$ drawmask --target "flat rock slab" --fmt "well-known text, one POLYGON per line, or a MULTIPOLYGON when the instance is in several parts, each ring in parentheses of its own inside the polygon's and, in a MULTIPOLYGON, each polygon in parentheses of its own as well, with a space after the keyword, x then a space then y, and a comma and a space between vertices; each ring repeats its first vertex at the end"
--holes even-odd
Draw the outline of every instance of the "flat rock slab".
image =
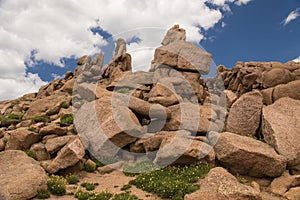
POLYGON ((216 155, 217 159, 226 167, 230 169, 234 173, 243 174, 247 174, 254 177, 277 177, 281 175, 284 171, 286 167, 286 159, 282 156, 277 154, 273 148, 267 144, 255 139, 248 137, 235 134, 233 133, 226 132, 218 134, 216 132, 213 137, 216 142, 214 148, 216 155))
POLYGON ((286 97, 278 100, 273 104, 263 108, 262 123, 262 132, 264 136, 265 141, 276 149, 277 152, 283 156, 288 160, 288 165, 292 168, 293 166, 300 165, 300 147, 299 143, 300 139, 300 101, 286 97))

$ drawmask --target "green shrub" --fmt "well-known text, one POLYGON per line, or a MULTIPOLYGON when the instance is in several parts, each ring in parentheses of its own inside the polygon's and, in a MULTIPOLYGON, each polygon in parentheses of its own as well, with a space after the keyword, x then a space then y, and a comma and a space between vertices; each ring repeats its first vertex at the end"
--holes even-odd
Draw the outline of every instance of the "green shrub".
POLYGON ((67 183, 70 184, 75 184, 79 182, 79 178, 75 175, 74 174, 70 174, 66 176, 67 183))
POLYGON ((79 200, 108 200, 113 196, 112 194, 108 192, 104 192, 104 191, 98 194, 96 194, 92 192, 84 192, 80 190, 75 193, 75 198, 77 198, 79 200))
POLYGON ((48 190, 42 190, 38 191, 37 199, 38 198, 39 199, 46 199, 50 198, 50 191, 48 190))
POLYGON ((121 189, 121 191, 123 191, 127 190, 131 188, 131 184, 128 184, 124 185, 121 189))
POLYGON ((64 101, 61 105, 62 108, 67 109, 68 109, 70 105, 68 104, 70 103, 65 102, 64 101))
POLYGON ((79 200, 87 200, 91 197, 95 196, 95 194, 90 192, 84 192, 80 190, 78 190, 75 194, 74 196, 79 200))
POLYGON ((103 192, 105 191, 101 192, 98 194, 94 196, 96 197, 93 198, 88 199, 90 200, 108 200, 114 195, 108 192, 103 192))
POLYGON ((124 174, 128 176, 134 176, 141 173, 145 172, 154 171, 158 169, 151 161, 141 161, 132 166, 127 164, 123 167, 124 174))
POLYGON ((1 126, 3 126, 7 127, 11 125, 15 125, 21 122, 23 117, 23 115, 11 114, 7 114, 9 115, 6 115, 1 118, 0 117, 0 122, 1 126))
POLYGON ((93 183, 92 183, 85 182, 80 185, 85 188, 87 189, 85 190, 91 191, 95 189, 96 185, 93 183))
POLYGON ((53 194, 58 196, 62 196, 66 194, 66 186, 67 182, 66 179, 60 176, 55 175, 51 175, 50 178, 47 183, 48 188, 52 195, 53 194))
POLYGON ((96 167, 87 163, 85 163, 84 166, 83 170, 87 172, 91 172, 90 173, 95 171, 96 169, 96 167))
POLYGON ((8 139, 7 138, 3 138, 2 141, 5 145, 8 141, 8 139))
POLYGON ((30 150, 26 150, 25 153, 30 157, 36 160, 37 160, 37 157, 35 153, 30 150))
POLYGON ((34 128, 30 127, 26 130, 37 133, 39 132, 34 128))
POLYGON ((33 118, 32 119, 33 122, 35 123, 42 122, 46 123, 50 121, 50 117, 46 115, 41 115, 43 116, 37 116, 33 118))
POLYGON ((130 93, 132 91, 128 88, 119 88, 121 89, 117 89, 116 92, 126 94, 130 93))
POLYGON ((209 164, 203 163, 199 163, 201 164, 187 166, 183 167, 169 167, 150 172, 143 173, 137 176, 135 180, 130 181, 130 184, 136 185, 136 187, 148 192, 157 194, 163 198, 179 199, 183 199, 184 195, 194 192, 198 189, 198 185, 193 184, 196 182, 201 178, 202 178, 209 172, 210 168, 209 164))
POLYGON ((136 195, 132 195, 127 193, 122 193, 118 194, 114 195, 114 196, 112 200, 138 200, 138 197, 136 195))
POLYGON ((97 167, 101 167, 103 166, 112 164, 117 162, 121 160, 120 159, 119 157, 103 157, 98 160, 96 159, 91 159, 96 163, 97 167))
POLYGON ((63 125, 68 125, 66 126, 73 124, 73 115, 71 114, 65 114, 61 116, 60 119, 60 124, 63 125))

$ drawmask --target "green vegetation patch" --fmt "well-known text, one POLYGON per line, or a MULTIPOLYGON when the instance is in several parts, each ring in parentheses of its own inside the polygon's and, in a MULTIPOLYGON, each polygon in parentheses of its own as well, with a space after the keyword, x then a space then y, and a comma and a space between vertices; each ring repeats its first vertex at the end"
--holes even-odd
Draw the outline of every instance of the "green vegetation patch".
POLYGON ((49 190, 43 190, 45 189, 38 191, 38 193, 37 198, 40 199, 46 199, 50 198, 50 194, 51 194, 49 190))
POLYGON ((139 198, 135 195, 134 195, 127 193, 122 193, 118 194, 115 194, 112 200, 138 200, 139 198))
POLYGON ((40 115, 42 116, 37 116, 33 118, 32 119, 33 122, 36 123, 42 122, 46 123, 50 121, 50 117, 46 115, 40 115))
POLYGON ((77 184, 79 182, 79 178, 75 175, 74 174, 70 174, 66 176, 66 180, 68 184, 77 184))
POLYGON ((73 124, 73 119, 74 121, 73 116, 73 114, 65 114, 61 116, 60 119, 60 124, 63 125, 67 126, 73 124))
POLYGON ((66 102, 63 102, 61 105, 62 108, 67 109, 70 107, 70 104, 66 102))
POLYGON ((23 117, 23 115, 11 114, 7 114, 9 115, 6 115, 1 118, 0 119, 0 126, 3 127, 7 127, 11 125, 15 125, 21 122, 23 117))
POLYGON ((36 160, 37 160, 37 155, 33 152, 30 150, 26 150, 25 153, 30 157, 36 160))
POLYGON ((58 196, 62 196, 66 194, 66 190, 67 180, 64 178, 60 176, 56 175, 51 175, 47 183, 48 188, 52 195, 53 194, 58 196))
POLYGON ((199 186, 195 184, 199 179, 204 178, 206 174, 210 171, 211 167, 205 163, 199 163, 199 164, 181 167, 168 167, 154 171, 150 172, 143 173, 137 176, 135 180, 130 181, 130 184, 134 185, 138 188, 148 192, 156 194, 164 198, 169 198, 175 200, 184 198, 185 194, 189 194, 199 189, 199 186))
POLYGON ((85 182, 80 185, 86 189, 86 190, 91 191, 95 189, 98 184, 91 183, 85 182))
POLYGON ((112 199, 110 198, 114 195, 112 194, 104 191, 98 194, 96 194, 92 192, 86 192, 79 190, 75 193, 75 198, 77 198, 79 200, 107 200, 112 199))

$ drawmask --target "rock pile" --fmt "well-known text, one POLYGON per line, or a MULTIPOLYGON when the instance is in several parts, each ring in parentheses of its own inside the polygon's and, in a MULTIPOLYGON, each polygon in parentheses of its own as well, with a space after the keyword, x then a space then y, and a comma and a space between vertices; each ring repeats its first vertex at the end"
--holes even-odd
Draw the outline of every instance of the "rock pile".
POLYGON ((204 161, 218 166, 212 170, 202 182, 200 190, 185 197, 190 199, 299 199, 300 149, 298 142, 300 138, 300 63, 290 62, 284 64, 277 62, 238 62, 231 70, 223 66, 218 67, 216 77, 204 79, 203 76, 209 72, 212 55, 186 41, 186 31, 175 24, 167 33, 162 42, 162 46, 156 49, 149 72, 132 72, 131 57, 126 51, 126 41, 118 38, 113 58, 107 65, 103 65, 104 58, 102 53, 97 54, 92 58, 86 55, 79 59, 75 72, 67 72, 63 80, 58 79, 41 88, 37 93, 25 95, 15 100, 0 102, 0 166, 0 183, 7 186, 0 188, 0 199, 28 199, 34 197, 40 189, 46 187, 46 172, 63 174, 82 169, 86 162, 95 165, 91 159, 98 158, 105 164, 105 159, 118 158, 115 166, 122 167, 122 162, 146 159, 161 167, 172 165, 185 165, 204 161), (11 174, 18 174, 18 184, 27 185, 22 190, 17 192, 10 188, 17 181, 10 178, 11 174), (233 175, 244 175, 254 181, 248 186, 240 184, 233 175), (31 180, 27 172, 36 174, 37 179, 31 180), (10 168, 6 166, 15 164, 16 168, 10 168), (26 157, 23 151, 35 159, 26 157))

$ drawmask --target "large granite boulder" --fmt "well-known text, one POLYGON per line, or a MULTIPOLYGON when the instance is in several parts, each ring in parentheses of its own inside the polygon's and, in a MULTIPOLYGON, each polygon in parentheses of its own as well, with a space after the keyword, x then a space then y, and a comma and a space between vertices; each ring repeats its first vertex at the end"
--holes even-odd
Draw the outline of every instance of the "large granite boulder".
POLYGON ((289 82, 294 80, 295 78, 291 72, 287 69, 283 68, 271 68, 271 70, 268 70, 262 73, 262 84, 264 88, 274 87, 275 86, 281 84, 285 84, 289 82))
POLYGON ((215 167, 209 172, 201 183, 201 186, 199 190, 191 194, 186 195, 184 199, 187 200, 206 200, 210 199, 219 200, 250 200, 248 199, 255 200, 262 200, 262 198, 257 190, 251 187, 242 184, 238 182, 237 178, 235 177, 222 167, 215 167))
POLYGON ((105 97, 89 103, 84 104, 76 113, 74 118, 77 131, 81 138, 85 146, 92 152, 97 152, 101 151, 102 155, 106 153, 111 156, 112 154, 116 154, 119 150, 121 148, 127 145, 136 141, 137 137, 141 136, 143 131, 138 119, 134 113, 126 106, 116 99, 117 102, 112 102, 112 98, 109 96, 105 96, 105 97))
POLYGON ((31 119, 38 116, 49 115, 57 114, 60 110, 62 103, 66 102, 70 102, 71 98, 69 95, 70 94, 63 93, 59 93, 40 99, 38 99, 31 104, 29 109, 24 116, 23 119, 31 119))
POLYGON ((212 60, 212 54, 208 53, 196 46, 189 42, 181 40, 177 40, 168 44, 169 45, 162 46, 156 49, 155 52, 153 63, 166 65, 185 71, 193 71, 198 72, 201 74, 207 74, 210 69, 210 64, 212 60))
POLYGON ((67 169, 65 168, 73 166, 76 164, 83 159, 83 158, 85 154, 85 149, 79 138, 77 138, 72 141, 71 141, 67 144, 58 152, 56 157, 46 168, 49 173, 54 173, 62 169, 67 169))
POLYGON ((29 149, 31 145, 39 141, 40 140, 40 136, 38 134, 28 130, 27 128, 20 128, 15 130, 14 130, 10 133, 10 137, 6 145, 6 150, 24 150, 29 149))
POLYGON ((227 131, 239 134, 240 135, 249 135, 253 136, 256 135, 260 125, 261 112, 263 104, 263 99, 261 93, 258 91, 251 91, 253 92, 246 93, 242 95, 239 99, 234 102, 229 112, 226 129, 227 131))
POLYGON ((160 166, 165 166, 175 164, 191 164, 203 161, 210 163, 214 162, 215 158, 215 154, 213 148, 206 143, 189 138, 190 134, 188 131, 182 131, 184 130, 176 132, 172 137, 167 137, 163 140, 157 153, 154 162, 155 163, 160 166))
POLYGON ((0 153, 0 186, 0 200, 25 200, 33 198, 37 195, 39 190, 47 188, 47 176, 44 170, 37 161, 27 156, 24 152, 16 150, 8 150, 0 153))
POLYGON ((277 154, 273 148, 267 144, 255 139, 248 137, 235 134, 233 133, 225 132, 220 134, 214 133, 210 139, 212 141, 216 142, 214 148, 216 155, 217 160, 219 160, 222 165, 230 169, 233 173, 246 174, 255 177, 277 177, 281 175, 284 171, 286 167, 286 159, 282 156, 277 154))
POLYGON ((299 143, 300 139, 300 101, 286 97, 278 100, 273 104, 263 108, 262 121, 262 133, 266 142, 275 148, 278 153, 283 156, 288 160, 288 165, 291 169, 294 166, 300 165, 300 147, 299 143))

